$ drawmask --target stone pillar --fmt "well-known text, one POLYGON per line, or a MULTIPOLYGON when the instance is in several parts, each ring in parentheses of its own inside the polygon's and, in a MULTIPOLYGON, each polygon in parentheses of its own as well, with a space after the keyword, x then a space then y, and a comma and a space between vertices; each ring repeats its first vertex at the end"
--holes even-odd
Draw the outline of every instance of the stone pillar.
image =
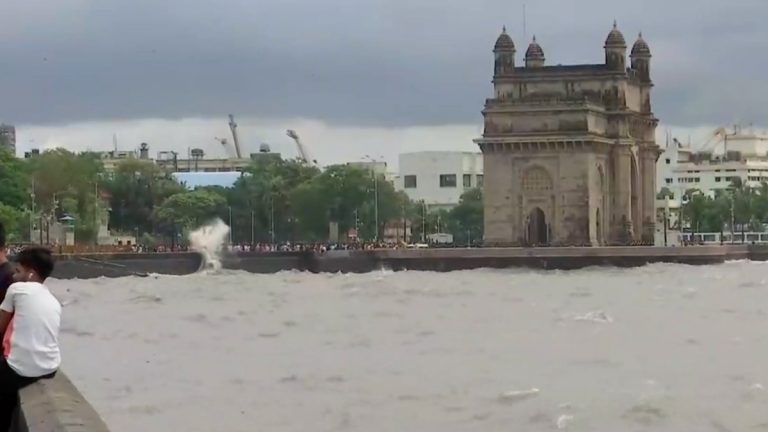
POLYGON ((512 229, 511 212, 513 208, 512 203, 506 199, 506 188, 513 183, 508 179, 509 171, 503 164, 503 155, 499 153, 484 153, 485 178, 484 185, 484 232, 486 241, 490 244, 499 244, 509 241, 510 231, 512 229))
POLYGON ((643 239, 647 241, 653 241, 655 233, 655 209, 656 187, 656 165, 657 153, 655 148, 650 148, 643 146, 641 156, 643 165, 642 176, 642 183, 643 193, 642 197, 643 233, 643 239))
POLYGON ((617 143, 614 148, 613 155, 614 172, 615 174, 613 192, 613 221, 611 229, 612 243, 625 243, 632 240, 633 225, 632 221, 631 192, 631 155, 630 146, 617 143))

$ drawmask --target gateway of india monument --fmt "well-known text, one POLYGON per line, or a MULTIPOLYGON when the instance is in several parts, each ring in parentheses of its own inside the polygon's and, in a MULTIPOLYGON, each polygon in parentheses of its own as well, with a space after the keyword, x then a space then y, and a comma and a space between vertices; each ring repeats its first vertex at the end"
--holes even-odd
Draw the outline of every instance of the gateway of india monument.
POLYGON ((485 242, 489 245, 518 246, 554 245, 597 246, 653 242, 655 225, 655 169, 660 150, 655 141, 655 131, 658 121, 651 110, 650 48, 640 35, 632 48, 628 67, 625 39, 615 23, 604 44, 605 62, 600 64, 546 66, 543 50, 534 37, 525 54, 524 66, 517 66, 515 60, 516 48, 505 28, 495 43, 494 97, 485 101, 483 137, 475 141, 483 152, 484 164, 485 242))

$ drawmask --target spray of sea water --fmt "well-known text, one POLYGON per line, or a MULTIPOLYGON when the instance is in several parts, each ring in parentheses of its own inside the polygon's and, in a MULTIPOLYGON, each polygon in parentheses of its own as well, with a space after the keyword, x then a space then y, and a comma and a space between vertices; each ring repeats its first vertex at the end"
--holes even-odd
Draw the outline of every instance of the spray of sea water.
POLYGON ((190 245, 191 249, 201 254, 203 258, 201 270, 206 271, 216 271, 220 270, 222 266, 221 259, 222 250, 231 228, 218 218, 211 222, 195 230, 189 234, 190 245))

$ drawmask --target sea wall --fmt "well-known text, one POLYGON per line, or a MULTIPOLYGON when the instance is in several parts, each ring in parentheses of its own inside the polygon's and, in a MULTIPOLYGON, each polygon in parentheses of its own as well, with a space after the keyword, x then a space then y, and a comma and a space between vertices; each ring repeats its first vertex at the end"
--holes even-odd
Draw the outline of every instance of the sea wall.
MULTIPOLYGON (((716 264, 738 259, 768 261, 768 247, 756 245, 726 245, 721 246, 669 247, 596 247, 524 248, 388 249, 362 251, 294 252, 269 253, 247 252, 226 255, 222 259, 223 268, 257 273, 272 273, 289 270, 317 272, 369 272, 384 268, 398 270, 448 271, 481 268, 498 268, 521 267, 568 270, 594 266, 634 267, 659 262, 698 265, 716 264)), ((135 275, 144 276, 153 273, 179 275, 191 274, 199 270, 202 264, 201 256, 194 253, 161 253, 157 254, 112 254, 62 255, 58 257, 54 277, 64 279, 74 278, 117 277, 135 275)))
POLYGON ((271 273, 283 270, 296 270, 320 273, 349 272, 369 272, 384 268, 394 270, 448 271, 481 268, 496 268, 525 267, 543 269, 575 269, 593 266, 633 267, 662 262, 695 265, 715 264, 738 259, 768 260, 768 247, 751 245, 703 246, 681 248, 669 247, 615 247, 505 248, 407 249, 349 250, 330 251, 323 253, 287 253, 279 254, 243 253, 224 259, 224 268, 260 273, 271 273))
POLYGON ((11 432, 108 432, 109 430, 104 421, 65 375, 60 371, 54 378, 39 381, 21 390, 20 395, 20 406, 11 432))
POLYGON ((494 268, 521 267, 568 270, 594 266, 635 267, 655 263, 674 263, 694 265, 703 265, 721 263, 731 258, 736 254, 746 253, 746 248, 729 248, 703 246, 692 248, 631 247, 576 248, 500 249, 443 250, 438 253, 429 253, 430 251, 416 251, 410 254, 404 254, 399 251, 384 251, 378 255, 384 264, 395 270, 407 269, 412 270, 430 270, 445 271, 486 267, 494 268))
POLYGON ((270 253, 254 252, 240 252, 240 253, 225 255, 222 259, 223 268, 230 270, 238 270, 256 273, 275 273, 281 271, 288 271, 292 270, 305 271, 311 268, 316 255, 312 252, 274 252, 270 253))
POLYGON ((153 273, 162 274, 181 275, 190 274, 198 271, 202 264, 202 257, 196 253, 121 253, 103 254, 96 253, 92 254, 62 254, 56 256, 56 263, 53 277, 60 279, 71 279, 76 278, 85 279, 101 277, 119 277, 135 275, 140 276, 145 276, 153 273))

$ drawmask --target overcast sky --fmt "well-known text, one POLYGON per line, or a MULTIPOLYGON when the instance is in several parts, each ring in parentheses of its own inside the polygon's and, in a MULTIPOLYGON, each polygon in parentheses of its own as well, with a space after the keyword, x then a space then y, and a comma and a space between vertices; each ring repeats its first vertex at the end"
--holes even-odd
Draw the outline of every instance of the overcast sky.
POLYGON ((145 140, 156 150, 204 147, 212 156, 221 150, 212 137, 227 135, 226 114, 237 114, 246 148, 255 151, 263 140, 290 156, 295 151, 282 131, 296 128, 321 162, 337 162, 375 153, 394 159, 398 151, 445 148, 475 150, 470 140, 480 132, 482 101, 491 94, 492 46, 504 23, 518 46, 518 62, 534 32, 550 64, 602 62, 604 40, 615 17, 630 46, 641 29, 653 52, 654 110, 666 128, 694 134, 737 121, 768 126, 768 87, 766 81, 768 42, 768 0, 675 0, 539 0, 526 2, 527 34, 523 30, 523 1, 511 0, 147 0, 11 0, 3 3, 3 23, 0 27, 0 122, 17 124, 20 150, 58 145, 77 150, 110 148, 114 132, 121 147, 133 148, 145 140))

